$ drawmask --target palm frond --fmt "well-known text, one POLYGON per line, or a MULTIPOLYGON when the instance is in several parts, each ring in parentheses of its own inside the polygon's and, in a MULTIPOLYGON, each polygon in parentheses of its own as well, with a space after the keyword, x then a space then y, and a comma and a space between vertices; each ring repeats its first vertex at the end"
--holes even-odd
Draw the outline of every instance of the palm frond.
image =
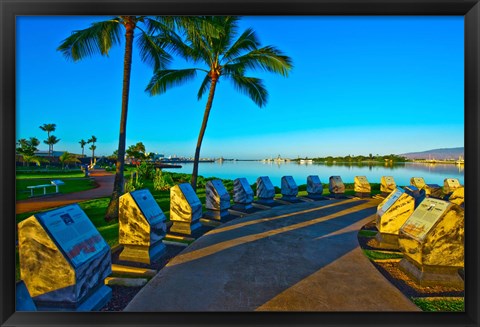
POLYGON ((202 83, 197 94, 197 99, 200 100, 207 90, 209 85, 210 85, 211 81, 211 79, 209 75, 207 74, 202 82, 202 83))
POLYGON ((122 25, 119 18, 115 18, 111 20, 94 23, 88 28, 83 30, 75 31, 61 43, 57 50, 62 52, 64 56, 75 61, 80 60, 86 57, 91 56, 96 54, 107 55, 111 47, 120 43, 121 39, 121 31, 122 25))
POLYGON ((252 101, 260 107, 266 105, 268 98, 268 92, 265 87, 262 80, 257 78, 250 77, 246 77, 242 75, 230 75, 231 78, 235 87, 239 92, 243 93, 249 97, 252 101))
POLYGON ((193 79, 196 75, 196 69, 183 69, 179 70, 160 70, 155 72, 154 75, 147 86, 145 91, 151 95, 155 95, 165 93, 167 89, 172 87, 181 85, 188 81, 193 79))
POLYGON ((256 49, 260 44, 254 31, 250 27, 242 33, 242 34, 232 46, 225 53, 223 57, 222 61, 227 62, 232 58, 238 57, 243 51, 251 51, 256 49))
POLYGON ((139 49, 140 58, 144 62, 153 67, 154 70, 164 69, 172 60, 172 56, 164 50, 164 43, 160 40, 142 31, 139 36, 137 40, 137 45, 139 49))
POLYGON ((252 51, 244 55, 231 60, 231 62, 240 66, 243 65, 245 68, 256 69, 260 68, 270 72, 281 74, 283 76, 288 76, 288 72, 293 68, 293 66, 291 58, 285 55, 279 50, 272 46, 265 46, 265 47, 252 51))

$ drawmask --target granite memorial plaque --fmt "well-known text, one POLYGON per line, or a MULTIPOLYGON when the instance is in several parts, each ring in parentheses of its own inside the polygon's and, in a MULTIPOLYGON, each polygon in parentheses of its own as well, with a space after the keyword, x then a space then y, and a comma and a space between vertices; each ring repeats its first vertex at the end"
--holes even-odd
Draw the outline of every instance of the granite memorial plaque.
POLYGON ((138 262, 150 264, 161 256, 166 252, 166 248, 162 241, 166 234, 166 217, 148 189, 140 189, 120 196, 119 213, 119 243, 123 245, 123 249, 119 257, 120 260, 138 262))
POLYGON ((221 180, 216 179, 206 182, 206 208, 205 217, 209 219, 216 220, 221 220, 225 217, 229 215, 228 209, 230 208, 230 196, 227 190, 223 184, 221 180))
POLYGON ((256 192, 258 200, 257 201, 258 203, 267 205, 275 203, 274 202, 275 190, 273 185, 271 181, 268 176, 262 176, 258 177, 256 182, 257 184, 257 188, 256 192))
POLYGON ((441 187, 437 184, 426 184, 423 178, 419 177, 412 177, 410 181, 412 185, 416 187, 421 190, 424 189, 425 191, 426 196, 429 197, 442 198, 443 196, 443 191, 441 187))
POLYGON ((371 195, 371 188, 370 184, 365 176, 355 176, 354 179, 354 191, 356 196, 361 198, 366 197, 370 197, 371 195))
POLYGON ((192 236, 192 232, 201 227, 201 224, 199 220, 202 216, 202 205, 198 197, 189 183, 184 183, 173 186, 170 190, 170 219, 173 223, 169 232, 192 236))
POLYGON ((396 184, 393 177, 391 176, 382 176, 381 178, 381 182, 380 189, 382 196, 387 196, 392 192, 396 190, 396 184))
POLYGON ((344 197, 345 189, 345 188, 344 184, 340 176, 331 176, 329 179, 329 188, 330 196, 337 198, 341 198, 344 197))
POLYGON ((399 236, 399 245, 404 257, 400 263, 400 268, 420 284, 426 286, 440 285, 451 286, 463 286, 463 280, 458 274, 458 270, 464 267, 464 209, 459 206, 440 199, 426 198, 415 210, 400 229, 399 236))
POLYGON ((316 175, 309 175, 307 178, 307 197, 311 198, 312 199, 319 199, 323 198, 323 186, 318 176, 316 175))
POLYGON ((282 200, 291 201, 298 201, 297 197, 298 193, 298 187, 292 176, 283 176, 281 179, 281 188, 282 200))
POLYGON ((254 193, 246 178, 238 178, 234 180, 234 193, 233 200, 237 208, 241 210, 248 210, 253 208, 252 204, 254 197, 254 193))
POLYGON ((111 297, 111 289, 103 284, 105 279, 111 272, 111 253, 110 248, 88 217, 76 203, 60 208, 35 214, 18 224, 18 235, 21 278, 24 282, 38 310, 62 310, 85 311, 97 310, 104 306, 111 297))
POLYGON ((449 195, 459 188, 462 187, 458 179, 454 178, 448 178, 444 179, 444 186, 443 188, 444 194, 449 195))
POLYGON ((376 226, 379 232, 377 234, 376 238, 382 247, 395 249, 398 248, 398 236, 400 228, 413 213, 415 209, 415 199, 400 188, 397 188, 386 197, 377 207, 376 220, 376 226))

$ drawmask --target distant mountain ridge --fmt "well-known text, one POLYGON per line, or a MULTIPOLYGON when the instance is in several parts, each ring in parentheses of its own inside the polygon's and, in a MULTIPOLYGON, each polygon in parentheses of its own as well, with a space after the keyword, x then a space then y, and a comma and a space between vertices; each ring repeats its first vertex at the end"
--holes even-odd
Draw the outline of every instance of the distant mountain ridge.
POLYGON ((435 149, 419 152, 415 152, 400 154, 400 156, 403 156, 409 159, 433 159, 440 160, 453 159, 458 160, 460 155, 464 159, 464 147, 458 147, 454 148, 445 148, 435 149))

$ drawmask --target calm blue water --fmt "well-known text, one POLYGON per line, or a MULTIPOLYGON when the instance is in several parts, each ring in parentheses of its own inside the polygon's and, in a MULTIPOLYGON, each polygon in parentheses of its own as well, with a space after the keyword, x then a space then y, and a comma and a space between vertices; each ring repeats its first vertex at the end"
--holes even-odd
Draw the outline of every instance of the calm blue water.
MULTIPOLYGON (((439 184, 441 187, 445 178, 457 178, 463 186, 464 184, 464 166, 449 164, 429 164, 411 163, 399 164, 391 166, 377 165, 346 165, 338 164, 334 165, 316 164, 299 164, 292 162, 282 163, 254 161, 225 161, 222 163, 217 162, 211 163, 199 163, 199 175, 206 177, 216 177, 224 179, 233 179, 241 177, 246 177, 250 184, 254 184, 258 176, 269 176, 274 185, 280 187, 282 176, 292 175, 298 185, 306 184, 307 175, 318 175, 322 183, 328 183, 330 176, 337 175, 341 176, 344 183, 353 183, 355 176, 366 176, 369 183, 380 183, 381 176, 393 176, 397 185, 401 186, 410 185, 410 177, 423 177, 427 184, 439 184)), ((166 171, 192 174, 193 164, 189 163, 183 163, 182 168, 172 169, 166 169, 166 171)))

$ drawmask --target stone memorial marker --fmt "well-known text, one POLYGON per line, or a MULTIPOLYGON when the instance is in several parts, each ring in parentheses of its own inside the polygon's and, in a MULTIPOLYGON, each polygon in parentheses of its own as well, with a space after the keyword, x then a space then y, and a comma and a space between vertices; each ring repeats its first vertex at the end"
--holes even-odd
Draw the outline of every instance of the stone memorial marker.
POLYGON ((268 205, 274 203, 275 190, 273 185, 271 181, 268 176, 261 176, 259 177, 258 177, 256 182, 257 184, 257 188, 256 192, 258 200, 257 201, 258 203, 268 205))
POLYGON ((443 196, 443 192, 441 187, 437 184, 426 184, 423 178, 421 177, 412 177, 410 180, 411 185, 415 186, 416 187, 421 190, 422 189, 426 190, 425 191, 426 196, 429 197, 442 198, 443 196))
POLYGON ((382 176, 381 178, 381 182, 380 189, 382 196, 387 196, 392 192, 396 190, 396 184, 393 177, 391 176, 382 176))
POLYGON ((162 241, 166 234, 166 217, 148 189, 140 189, 120 196, 119 213, 119 243, 123 245, 123 251, 120 253, 119 260, 138 262, 150 264, 161 256, 166 252, 166 248, 162 241))
POLYGON ((20 281, 16 283, 16 308, 15 306, 16 311, 37 311, 37 309, 34 302, 29 293, 24 282, 25 281, 20 281))
POLYGON ((309 198, 315 199, 319 199, 323 198, 322 193, 323 195, 323 186, 318 176, 316 175, 309 175, 307 178, 307 193, 309 198))
POLYGON ((464 207, 464 187, 460 187, 460 188, 455 189, 452 193, 448 198, 449 203, 450 202, 458 205, 464 207))
POLYGON ((413 213, 415 209, 415 199, 400 188, 397 188, 386 197, 377 207, 376 220, 376 226, 379 232, 377 234, 376 238, 382 247, 395 249, 398 248, 398 236, 400 228, 413 213))
POLYGON ((187 235, 192 235, 192 232, 201 227, 201 224, 199 220, 202 216, 202 205, 198 197, 189 183, 184 183, 173 186, 170 190, 170 219, 173 223, 169 232, 187 235))
POLYGON ((253 208, 252 204, 254 197, 254 193, 246 178, 238 178, 234 180, 234 194, 233 199, 235 206, 242 210, 247 210, 253 208))
POLYGON ((18 233, 20 268, 20 275, 39 311, 47 310, 84 311, 98 310, 106 304, 111 297, 112 292, 110 288, 104 285, 105 278, 111 274, 111 253, 110 248, 88 217, 76 203, 60 208, 35 214, 18 224, 18 233))
POLYGON ((344 183, 343 182, 340 176, 331 176, 329 179, 329 186, 330 196, 337 198, 340 198, 344 197, 345 189, 344 183))
POLYGON ((366 197, 370 197, 371 195, 371 187, 366 177, 364 176, 355 176, 354 179, 354 191, 356 196, 361 198, 366 197))
POLYGON ((454 178, 448 178, 444 179, 444 186, 443 188, 444 194, 449 195, 459 188, 462 187, 458 179, 454 178))
POLYGON ((230 208, 230 196, 227 190, 223 184, 221 180, 216 179, 206 182, 206 210, 205 217, 211 219, 216 220, 220 220, 225 217, 229 215, 228 209, 230 208))
POLYGON ((407 185, 409 186, 405 186, 404 189, 407 194, 411 196, 415 199, 415 208, 425 199, 426 195, 425 191, 426 190, 422 189, 421 190, 416 187, 412 185, 407 185))
POLYGON ((400 269, 406 273, 423 286, 434 286, 438 285, 460 287, 464 286, 462 278, 458 275, 458 270, 464 267, 464 209, 447 201, 426 197, 400 229, 399 236, 399 246, 405 257, 400 261, 400 269))
POLYGON ((292 176, 283 176, 281 179, 281 188, 282 200, 290 201, 294 201, 297 200, 298 191, 298 187, 292 176))

